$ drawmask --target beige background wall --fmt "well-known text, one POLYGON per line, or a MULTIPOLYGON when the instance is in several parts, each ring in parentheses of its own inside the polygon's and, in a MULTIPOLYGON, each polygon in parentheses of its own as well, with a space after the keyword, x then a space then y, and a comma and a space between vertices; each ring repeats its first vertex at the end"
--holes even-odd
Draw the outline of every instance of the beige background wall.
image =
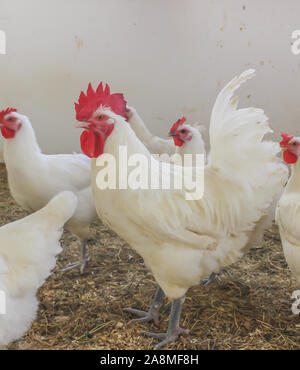
POLYGON ((0 0, 0 30, 6 31, 7 43, 7 55, 0 55, 0 107, 14 106, 29 116, 38 136, 39 143, 45 152, 68 152, 79 149, 79 131, 74 128, 74 111, 73 104, 82 89, 87 87, 89 80, 95 85, 101 80, 109 82, 113 91, 124 92, 128 102, 137 108, 155 134, 165 135, 170 125, 183 113, 191 121, 208 122, 213 102, 219 89, 233 76, 250 67, 257 69, 257 77, 242 89, 242 104, 262 106, 271 119, 277 138, 282 129, 300 135, 300 55, 296 56, 291 53, 292 30, 300 29, 300 2, 296 0, 283 1, 259 0, 85 0, 0 0))

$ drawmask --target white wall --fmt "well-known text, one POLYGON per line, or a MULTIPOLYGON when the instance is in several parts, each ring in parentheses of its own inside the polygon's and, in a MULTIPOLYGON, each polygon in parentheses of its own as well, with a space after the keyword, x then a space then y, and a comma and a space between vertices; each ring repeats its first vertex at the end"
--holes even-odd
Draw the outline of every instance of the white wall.
POLYGON ((45 152, 68 152, 79 149, 79 131, 73 127, 75 119, 73 104, 82 89, 86 89, 89 81, 96 85, 101 80, 109 82, 114 92, 123 92, 128 102, 137 108, 154 133, 164 135, 172 123, 181 115, 186 115, 189 120, 208 123, 211 108, 218 91, 233 76, 250 67, 257 69, 257 77, 243 88, 243 104, 262 106, 271 119, 277 138, 282 129, 300 135, 300 57, 291 53, 291 32, 300 28, 300 2, 296 0, 283 1, 263 0, 89 0, 0 0, 0 29, 7 33, 7 55, 0 55, 0 108, 13 106, 29 116, 37 134, 39 142, 45 152))

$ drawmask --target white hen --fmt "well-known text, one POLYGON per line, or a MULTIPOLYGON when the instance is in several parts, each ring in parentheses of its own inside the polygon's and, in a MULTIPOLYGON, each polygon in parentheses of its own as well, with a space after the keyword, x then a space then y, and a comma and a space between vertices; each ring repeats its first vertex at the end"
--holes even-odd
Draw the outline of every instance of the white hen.
POLYGON ((282 134, 283 139, 280 144, 284 153, 284 159, 287 164, 291 164, 292 167, 291 176, 281 197, 278 203, 276 211, 276 221, 279 227, 283 250, 287 262, 298 284, 300 285, 300 230, 299 226, 300 222, 300 163, 299 159, 300 151, 300 138, 292 135, 282 134))
MULTIPOLYGON (((29 119, 25 116, 18 113, 12 109, 8 109, 0 113, 0 125, 2 134, 6 140, 4 144, 4 156, 8 177, 9 188, 12 196, 20 206, 31 212, 38 210, 47 204, 50 199, 61 191, 69 190, 74 192, 78 198, 78 207, 74 215, 71 219, 64 227, 82 239, 82 247, 81 270, 82 273, 86 263, 86 256, 85 252, 87 240, 89 236, 89 229, 90 225, 97 217, 91 188, 90 159, 81 154, 69 154, 47 155, 43 154, 37 142, 35 134, 29 119)), ((71 268, 80 264, 75 263, 71 268)))
POLYGON ((180 155, 182 164, 184 165, 184 155, 187 154, 195 155, 196 154, 201 154, 206 155, 205 145, 204 141, 202 137, 201 131, 203 131, 203 126, 194 127, 189 124, 185 123, 187 118, 183 117, 177 120, 172 126, 169 132, 169 136, 173 137, 174 144, 176 148, 176 154, 180 155))
POLYGON ((176 121, 169 132, 168 136, 174 136, 172 130, 176 126, 177 128, 181 127, 181 130, 187 130, 188 135, 184 135, 180 132, 172 139, 176 141, 175 148, 171 139, 165 139, 152 135, 137 112, 136 109, 127 105, 126 118, 137 136, 152 154, 166 155, 168 156, 161 156, 160 160, 171 163, 178 164, 177 162, 182 163, 183 154, 206 154, 205 149, 205 144, 201 133, 205 130, 204 126, 198 124, 190 125, 184 124, 185 120, 185 117, 176 121), (179 158, 176 154, 180 156, 179 158))
POLYGON ((5 296, 6 310, 6 314, 0 314, 0 345, 4 346, 10 342, 19 338, 30 328, 31 324, 35 318, 38 306, 36 295, 38 289, 44 282, 50 274, 51 270, 55 267, 56 259, 56 255, 61 252, 61 247, 59 241, 62 234, 64 224, 73 214, 77 205, 77 197, 71 192, 63 192, 50 201, 45 207, 34 213, 24 218, 6 225, 0 228, 0 291, 4 292, 5 296))
MULTIPOLYGON (((245 246, 257 221, 265 214, 280 186, 286 181, 286 168, 276 157, 279 150, 278 144, 262 140, 265 134, 271 131, 263 110, 255 108, 237 109, 233 92, 246 80, 254 76, 254 70, 249 70, 232 80, 219 94, 212 111, 210 126, 210 143, 211 148, 209 162, 204 171, 204 180, 205 190, 203 198, 199 200, 186 200, 186 191, 177 189, 163 190, 132 188, 118 190, 106 188, 101 179, 103 175, 100 171, 101 153, 111 155, 119 164, 124 163, 119 151, 120 144, 127 146, 128 157, 137 153, 151 163, 151 155, 143 143, 139 140, 131 127, 119 114, 121 102, 112 101, 108 104, 106 96, 77 105, 78 117, 84 117, 82 138, 81 142, 83 151, 93 157, 92 164, 92 184, 96 207, 99 217, 134 248, 143 258, 164 293, 173 301, 171 314, 167 334, 148 334, 163 340, 156 348, 168 343, 187 331, 179 327, 181 308, 187 290, 212 272, 218 272, 224 267, 238 260, 243 254, 245 246), (96 157, 100 160, 98 167, 96 157)), ((169 175, 169 170, 175 172, 175 166, 166 164, 158 174, 162 177, 169 175)), ((155 302, 157 308, 159 303, 155 302)))

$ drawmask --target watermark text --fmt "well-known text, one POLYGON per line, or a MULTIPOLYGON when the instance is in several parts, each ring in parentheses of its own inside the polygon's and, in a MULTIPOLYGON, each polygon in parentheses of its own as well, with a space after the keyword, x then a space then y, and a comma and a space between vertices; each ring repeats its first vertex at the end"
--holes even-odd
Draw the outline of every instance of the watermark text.
POLYGON ((163 190, 173 190, 177 189, 183 191, 187 200, 197 200, 201 199, 204 193, 204 173, 205 163, 203 154, 185 154, 183 158, 179 155, 168 156, 167 154, 160 155, 156 154, 149 157, 139 153, 128 155, 126 146, 120 146, 117 160, 113 154, 105 153, 97 158, 96 165, 100 168, 97 174, 96 181, 97 186, 100 190, 111 189, 129 189, 136 190, 140 189, 163 190))
POLYGON ((299 55, 300 53, 300 30, 294 30, 292 33, 292 40, 293 40, 291 44, 291 50, 294 55, 299 55))
POLYGON ((0 54, 4 55, 5 53, 6 55, 6 33, 4 31, 0 30, 0 54))

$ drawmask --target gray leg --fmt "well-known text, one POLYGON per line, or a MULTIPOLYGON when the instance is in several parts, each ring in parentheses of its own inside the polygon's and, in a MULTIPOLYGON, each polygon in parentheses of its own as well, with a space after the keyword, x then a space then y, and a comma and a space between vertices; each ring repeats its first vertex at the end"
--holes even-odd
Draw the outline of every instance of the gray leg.
POLYGON ((163 300, 164 294, 161 288, 158 286, 155 293, 150 310, 147 312, 140 310, 130 308, 126 308, 123 310, 137 316, 141 317, 137 319, 133 319, 132 322, 148 322, 153 321, 157 326, 159 323, 159 310, 163 300))
POLYGON ((87 240, 85 240, 87 239, 83 240, 81 250, 81 262, 80 273, 83 274, 87 261, 86 250, 87 240))
POLYGON ((65 272, 80 266, 80 273, 82 274, 88 260, 86 256, 86 251, 87 239, 85 239, 82 241, 81 252, 81 257, 80 261, 73 264, 71 264, 67 267, 61 270, 63 272, 65 272))
POLYGON ((217 274, 213 272, 209 275, 209 277, 205 279, 202 280, 204 281, 202 281, 204 286, 207 286, 216 281, 217 281, 217 274))
POLYGON ((186 335, 190 332, 189 331, 180 327, 179 324, 180 317, 182 308, 182 304, 184 303, 185 297, 181 298, 173 301, 170 318, 167 333, 158 333, 142 332, 147 336, 152 337, 158 339, 163 339, 163 341, 157 344, 154 348, 156 350, 169 343, 177 340, 180 335, 186 335))

